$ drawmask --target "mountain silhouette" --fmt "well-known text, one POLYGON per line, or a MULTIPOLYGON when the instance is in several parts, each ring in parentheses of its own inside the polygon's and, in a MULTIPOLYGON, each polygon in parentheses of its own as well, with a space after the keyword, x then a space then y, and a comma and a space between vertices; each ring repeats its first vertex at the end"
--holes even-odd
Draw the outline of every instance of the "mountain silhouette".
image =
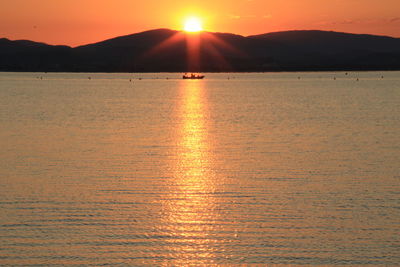
POLYGON ((67 46, 56 46, 24 40, 12 41, 5 38, 0 39, 0 71, 56 71, 79 72, 165 72, 209 71, 213 72, 224 71, 297 71, 320 70, 400 70, 400 39, 391 37, 320 31, 291 31, 270 33, 245 37, 228 33, 216 33, 204 32, 196 34, 188 34, 178 31, 166 29, 156 29, 72 48, 67 46))

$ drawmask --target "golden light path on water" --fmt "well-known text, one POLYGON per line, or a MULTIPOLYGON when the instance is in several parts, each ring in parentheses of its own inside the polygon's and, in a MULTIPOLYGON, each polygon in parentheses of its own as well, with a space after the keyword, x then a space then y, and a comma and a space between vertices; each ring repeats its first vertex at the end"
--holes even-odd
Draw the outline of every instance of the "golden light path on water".
POLYGON ((177 110, 180 122, 176 134, 176 153, 172 162, 173 181, 170 187, 170 191, 166 201, 165 223, 171 236, 169 249, 175 265, 183 265, 193 263, 213 263, 213 244, 216 240, 210 237, 215 226, 212 222, 218 219, 214 194, 215 189, 215 175, 212 169, 213 156, 209 136, 209 122, 206 93, 203 87, 203 81, 182 81, 180 88, 180 99, 177 110))

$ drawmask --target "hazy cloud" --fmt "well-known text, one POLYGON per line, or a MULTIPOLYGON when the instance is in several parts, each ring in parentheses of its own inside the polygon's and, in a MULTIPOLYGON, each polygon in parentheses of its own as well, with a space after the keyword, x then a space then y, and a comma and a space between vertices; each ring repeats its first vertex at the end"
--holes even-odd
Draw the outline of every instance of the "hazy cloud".
POLYGON ((389 21, 392 23, 396 22, 400 22, 400 17, 396 17, 394 18, 393 18, 389 21))
POLYGON ((356 24, 362 22, 358 20, 342 20, 340 21, 321 21, 316 24, 327 26, 328 24, 329 26, 334 25, 343 25, 356 24))
MULTIPOLYGON (((229 17, 231 19, 248 19, 257 18, 257 16, 255 15, 240 15, 230 14, 229 17)), ((268 18, 273 17, 269 15, 265 15, 265 16, 262 17, 264 18, 268 18)))
POLYGON ((330 21, 321 21, 316 24, 327 26, 338 25, 342 25, 361 24, 382 24, 395 23, 400 22, 400 17, 394 17, 396 18, 384 19, 366 19, 350 20, 330 21))
POLYGON ((229 17, 231 19, 239 19, 242 17, 240 15, 236 15, 230 14, 229 17))

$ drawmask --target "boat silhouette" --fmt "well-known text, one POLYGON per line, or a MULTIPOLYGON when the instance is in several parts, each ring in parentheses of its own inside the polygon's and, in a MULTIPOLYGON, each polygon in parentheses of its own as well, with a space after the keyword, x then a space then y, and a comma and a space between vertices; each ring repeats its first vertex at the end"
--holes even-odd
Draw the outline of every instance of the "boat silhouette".
POLYGON ((191 73, 189 73, 191 74, 185 73, 182 78, 185 79, 202 79, 206 76, 203 75, 191 73))

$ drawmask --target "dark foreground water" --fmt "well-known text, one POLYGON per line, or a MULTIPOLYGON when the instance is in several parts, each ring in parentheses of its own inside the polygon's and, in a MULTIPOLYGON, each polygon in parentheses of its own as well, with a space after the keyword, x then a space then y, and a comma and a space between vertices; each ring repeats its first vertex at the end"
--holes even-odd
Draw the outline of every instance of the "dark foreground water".
POLYGON ((232 265, 236 264, 355 265, 399 265, 400 259, 400 72, 344 73, 209 74, 201 81, 180 80, 180 74, 86 74, 0 73, 0 265, 54 265, 59 264, 108 265, 232 265))

